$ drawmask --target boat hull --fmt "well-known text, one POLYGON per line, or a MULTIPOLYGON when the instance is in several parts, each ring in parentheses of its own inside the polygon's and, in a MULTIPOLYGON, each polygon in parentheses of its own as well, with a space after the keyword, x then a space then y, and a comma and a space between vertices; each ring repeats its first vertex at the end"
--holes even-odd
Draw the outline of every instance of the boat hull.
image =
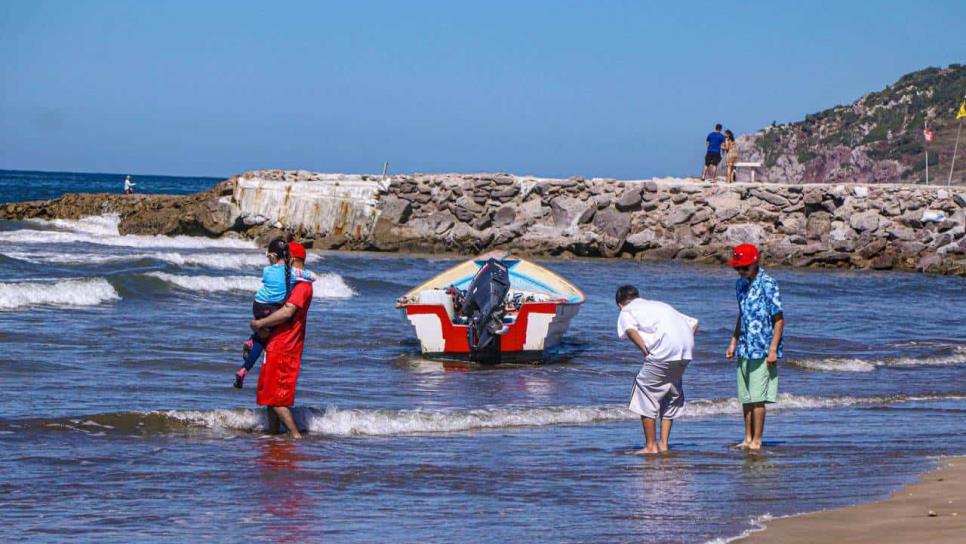
POLYGON ((523 304, 514 322, 508 325, 508 330, 493 343, 491 349, 471 353, 467 336, 467 325, 452 322, 443 306, 432 304, 412 304, 405 307, 406 317, 414 327, 421 346, 423 357, 448 360, 470 361, 486 364, 539 362, 551 356, 557 349, 572 320, 578 313, 581 304, 556 302, 535 302, 523 304))

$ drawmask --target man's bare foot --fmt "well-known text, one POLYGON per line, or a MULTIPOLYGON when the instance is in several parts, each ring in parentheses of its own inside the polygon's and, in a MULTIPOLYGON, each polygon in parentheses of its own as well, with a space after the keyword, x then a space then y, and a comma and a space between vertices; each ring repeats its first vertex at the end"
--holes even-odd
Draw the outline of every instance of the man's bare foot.
POLYGON ((301 440, 304 436, 299 432, 296 430, 294 430, 290 432, 290 437, 294 440, 301 440))
POLYGON ((734 449, 747 449, 749 446, 749 441, 743 441, 733 446, 734 449))
POLYGON ((637 450, 632 450, 627 452, 628 454, 635 455, 652 455, 660 453, 658 449, 656 447, 652 448, 644 448, 637 450))
POLYGON ((666 444, 658 444, 658 451, 663 454, 663 453, 667 453, 669 450, 669 446, 666 444))
POLYGON ((757 442, 753 441, 748 444, 747 449, 754 451, 760 451, 761 449, 761 442, 757 442))

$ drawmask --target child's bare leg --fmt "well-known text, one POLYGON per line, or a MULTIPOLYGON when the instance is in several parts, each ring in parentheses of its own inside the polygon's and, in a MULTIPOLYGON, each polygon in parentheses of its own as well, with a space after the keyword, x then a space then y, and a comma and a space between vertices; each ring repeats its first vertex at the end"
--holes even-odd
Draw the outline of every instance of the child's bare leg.
POLYGON ((234 381, 234 387, 240 389, 247 374, 254 366, 260 357, 264 349, 264 345, 270 334, 272 328, 262 328, 257 330, 249 340, 251 344, 245 354, 244 364, 236 373, 234 381))

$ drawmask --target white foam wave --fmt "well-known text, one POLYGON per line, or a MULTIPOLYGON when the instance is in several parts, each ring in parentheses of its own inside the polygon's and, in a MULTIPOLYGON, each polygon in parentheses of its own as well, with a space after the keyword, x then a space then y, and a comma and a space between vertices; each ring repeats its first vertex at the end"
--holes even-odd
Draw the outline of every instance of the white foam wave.
POLYGON ((77 220, 57 219, 52 220, 34 219, 27 219, 25 222, 74 232, 79 232, 103 236, 119 236, 118 226, 120 222, 120 218, 118 214, 105 214, 98 216, 89 216, 81 218, 77 220))
POLYGON ((0 232, 0 241, 22 244, 26 243, 43 244, 57 243, 61 244, 82 242, 100 245, 128 247, 191 248, 231 248, 250 249, 256 247, 253 241, 225 238, 212 238, 185 236, 120 235, 118 228, 119 218, 115 215, 85 217, 78 220, 55 219, 50 221, 34 219, 27 222, 51 227, 62 230, 38 230, 28 229, 0 232))
POLYGON ((135 253, 124 255, 106 255, 86 253, 22 252, 6 252, 5 255, 20 260, 38 264, 42 263, 65 264, 98 264, 126 262, 151 259, 165 262, 181 267, 199 267, 223 269, 253 268, 258 266, 267 264, 263 255, 248 253, 200 253, 196 254, 172 252, 135 253))
POLYGON ((192 410, 188 411, 176 411, 154 412, 186 423, 216 430, 254 430, 265 426, 266 420, 263 410, 237 409, 219 409, 207 411, 192 410))
POLYGON ((313 298, 351 298, 357 294, 344 280, 341 276, 335 273, 321 273, 313 284, 313 298))
POLYGON ((629 419, 635 415, 620 406, 573 407, 571 406, 538 408, 488 408, 457 412, 425 410, 373 410, 328 408, 324 413, 308 418, 308 431, 337 436, 368 435, 376 436, 458 432, 514 427, 572 425, 629 419))
POLYGON ((69 307, 93 306, 120 299, 114 287, 103 278, 91 278, 89 279, 64 280, 53 282, 40 281, 34 282, 0 282, 0 310, 16 309, 30 306, 47 305, 69 307))
MULTIPOLYGON (((294 414, 301 427, 315 433, 336 436, 385 436, 463 432, 520 427, 578 425, 635 419, 639 417, 621 405, 603 405, 599 406, 569 406, 486 408, 468 410, 401 410, 341 409, 333 406, 325 410, 296 408, 294 414)), ((222 430, 255 430, 265 425, 262 413, 251 410, 215 410, 211 411, 177 411, 163 412, 166 416, 195 425, 222 430)), ((824 398, 782 394, 774 409, 816 409, 863 405, 879 405, 922 400, 964 399, 956 396, 934 397, 837 397, 824 398)), ((712 417, 722 415, 741 414, 740 404, 734 399, 695 400, 687 405, 684 415, 690 418, 712 417)))
POLYGON ((253 276, 220 276, 198 275, 180 275, 161 272, 150 272, 145 275, 157 278, 165 282, 187 290, 203 292, 248 291, 255 292, 261 287, 260 278, 253 276))
MULTIPOLYGON (((249 291, 253 293, 262 287, 261 279, 256 276, 221 276, 199 275, 180 275, 161 272, 150 272, 145 275, 160 279, 165 282, 187 290, 206 292, 249 291)), ((349 298, 357 294, 345 282, 340 275, 332 273, 319 274, 317 279, 313 284, 313 299, 340 298, 349 298)))
POLYGON ((834 358, 793 360, 787 362, 791 365, 808 370, 846 372, 869 372, 881 367, 904 367, 953 365, 966 364, 966 346, 957 346, 952 348, 952 353, 937 356, 915 357, 899 357, 876 360, 869 360, 857 358, 834 358))

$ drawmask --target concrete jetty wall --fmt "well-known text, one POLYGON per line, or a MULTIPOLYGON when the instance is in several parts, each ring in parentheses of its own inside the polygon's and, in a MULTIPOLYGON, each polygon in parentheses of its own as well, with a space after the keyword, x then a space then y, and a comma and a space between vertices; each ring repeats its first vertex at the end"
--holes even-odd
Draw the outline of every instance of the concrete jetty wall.
POLYGON ((222 199, 235 207, 242 223, 249 226, 267 224, 315 234, 322 233, 338 238, 343 236, 358 240, 371 238, 374 221, 378 213, 378 195, 385 184, 365 176, 338 174, 325 174, 302 171, 257 171, 243 174, 233 178, 234 188, 231 199, 222 199))

